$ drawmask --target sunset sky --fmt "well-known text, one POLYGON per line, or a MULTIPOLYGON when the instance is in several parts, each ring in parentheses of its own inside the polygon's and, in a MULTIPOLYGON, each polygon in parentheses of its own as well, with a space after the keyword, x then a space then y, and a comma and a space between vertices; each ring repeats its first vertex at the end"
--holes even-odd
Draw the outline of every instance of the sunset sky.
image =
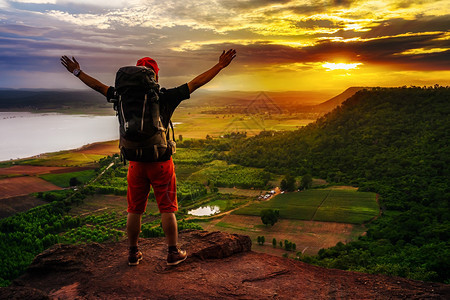
POLYGON ((238 55, 231 65, 205 88, 213 90, 271 91, 316 90, 341 91, 350 86, 450 85, 450 0, 384 1, 358 0, 265 0, 157 0, 0 0, 0 87, 25 88, 86 88, 60 65, 59 58, 63 54, 76 57, 84 71, 109 85, 113 84, 116 70, 123 65, 134 65, 137 59, 147 55, 157 60, 160 66, 160 83, 168 88, 186 82, 213 65, 223 49, 235 48, 238 55))

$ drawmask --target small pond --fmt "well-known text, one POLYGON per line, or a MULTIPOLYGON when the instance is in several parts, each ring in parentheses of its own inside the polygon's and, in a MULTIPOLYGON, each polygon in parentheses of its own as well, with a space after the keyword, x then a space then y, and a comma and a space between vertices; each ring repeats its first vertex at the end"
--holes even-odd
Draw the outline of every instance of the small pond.
POLYGON ((207 205, 209 206, 204 206, 191 210, 188 211, 188 215, 189 214, 196 216, 210 216, 216 214, 220 212, 220 208, 219 206, 215 206, 207 205))

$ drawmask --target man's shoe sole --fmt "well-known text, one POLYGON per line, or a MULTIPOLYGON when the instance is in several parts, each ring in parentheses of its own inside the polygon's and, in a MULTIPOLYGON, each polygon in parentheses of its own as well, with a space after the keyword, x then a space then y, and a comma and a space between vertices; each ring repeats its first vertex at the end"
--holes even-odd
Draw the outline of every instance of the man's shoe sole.
POLYGON ((173 262, 169 263, 168 261, 167 264, 169 266, 176 265, 184 261, 185 259, 186 261, 187 256, 186 254, 186 257, 180 260, 173 262))
POLYGON ((131 266, 137 266, 139 263, 143 258, 142 256, 141 258, 137 260, 138 261, 133 263, 129 262, 128 261, 128 265, 131 266))

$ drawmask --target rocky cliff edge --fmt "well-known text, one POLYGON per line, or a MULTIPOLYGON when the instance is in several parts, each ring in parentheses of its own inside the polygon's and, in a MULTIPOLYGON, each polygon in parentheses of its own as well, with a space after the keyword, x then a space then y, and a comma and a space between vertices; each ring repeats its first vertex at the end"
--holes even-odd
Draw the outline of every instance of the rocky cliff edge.
POLYGON ((13 282, 12 286, 0 289, 0 299, 123 299, 127 298, 148 299, 351 299, 450 299, 450 286, 437 283, 428 283, 381 275, 374 275, 317 267, 290 259, 252 252, 250 237, 222 232, 187 231, 180 233, 180 245, 188 251, 189 258, 179 265, 170 267, 166 265, 166 246, 164 238, 140 239, 140 249, 145 257, 137 267, 127 266, 127 246, 126 241, 114 243, 78 245, 56 245, 37 256, 25 274, 13 282))

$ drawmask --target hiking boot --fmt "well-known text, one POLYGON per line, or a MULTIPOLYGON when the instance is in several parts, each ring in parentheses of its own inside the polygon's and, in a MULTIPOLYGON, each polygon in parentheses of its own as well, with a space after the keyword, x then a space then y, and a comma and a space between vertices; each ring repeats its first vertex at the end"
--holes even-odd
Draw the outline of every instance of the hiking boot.
POLYGON ((143 259, 143 255, 141 251, 135 250, 130 249, 129 254, 128 261, 128 265, 130 266, 134 266, 138 265, 141 260, 143 259))
POLYGON ((180 263, 186 259, 187 258, 187 254, 185 250, 181 250, 180 248, 177 248, 176 251, 170 251, 168 254, 167 261, 167 265, 176 265, 180 263))

